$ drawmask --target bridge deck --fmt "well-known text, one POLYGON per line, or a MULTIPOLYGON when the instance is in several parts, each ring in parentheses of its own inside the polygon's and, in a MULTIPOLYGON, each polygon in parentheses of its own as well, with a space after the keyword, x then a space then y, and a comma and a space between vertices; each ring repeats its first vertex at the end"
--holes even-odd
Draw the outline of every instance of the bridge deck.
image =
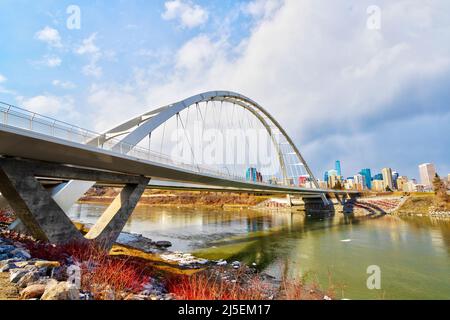
POLYGON ((140 159, 91 146, 69 141, 23 129, 0 124, 0 155, 10 156, 77 166, 150 177, 156 179, 198 184, 226 188, 244 189, 256 191, 297 194, 348 193, 352 191, 341 191, 318 189, 312 189, 274 185, 229 179, 208 174, 202 174, 168 165, 140 159))

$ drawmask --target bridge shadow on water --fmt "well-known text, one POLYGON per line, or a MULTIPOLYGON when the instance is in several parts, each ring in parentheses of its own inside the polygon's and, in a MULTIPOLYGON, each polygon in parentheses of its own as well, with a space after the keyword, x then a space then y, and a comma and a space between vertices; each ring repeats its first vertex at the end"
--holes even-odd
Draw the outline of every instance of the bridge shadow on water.
POLYGON ((208 245, 214 249, 205 248, 205 252, 227 252, 227 259, 230 261, 242 261, 248 264, 257 263, 257 270, 263 270, 277 261, 287 259, 286 254, 292 247, 292 241, 296 241, 336 231, 346 228, 350 225, 357 225, 365 221, 382 217, 387 214, 383 209, 373 204, 367 203, 361 203, 354 199, 345 200, 339 199, 338 201, 342 205, 343 211, 336 212, 335 206, 329 207, 327 211, 320 211, 315 208, 309 209, 306 205, 305 212, 296 211, 296 209, 279 211, 279 214, 289 215, 290 222, 284 225, 266 229, 261 224, 255 223, 254 219, 248 218, 247 222, 249 226, 249 233, 244 236, 238 236, 224 240, 214 241, 208 245), (360 210, 364 210, 365 215, 359 215, 360 210))

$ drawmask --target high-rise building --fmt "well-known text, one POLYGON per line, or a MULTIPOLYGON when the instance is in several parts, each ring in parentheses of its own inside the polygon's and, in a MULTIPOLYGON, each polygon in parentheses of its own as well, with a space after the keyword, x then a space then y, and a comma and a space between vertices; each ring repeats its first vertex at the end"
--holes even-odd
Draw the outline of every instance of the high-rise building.
POLYGON ((362 169, 360 173, 363 177, 364 176, 365 183, 365 187, 369 189, 371 189, 371 170, 368 168, 364 168, 366 169, 362 169))
POLYGON ((336 160, 335 165, 335 169, 337 173, 338 176, 342 176, 341 167, 341 165, 340 160, 336 160))
POLYGON ((374 176, 372 180, 378 180, 382 181, 383 179, 383 175, 380 173, 375 175, 374 176))
POLYGON ((417 189, 415 187, 415 183, 411 181, 406 182, 403 186, 403 191, 406 192, 413 192, 417 189))
POLYGON ((427 189, 431 189, 433 180, 436 174, 435 166, 433 164, 429 163, 426 163, 419 165, 419 171, 420 175, 421 183, 427 189))
POLYGON ((374 191, 381 192, 385 191, 386 187, 384 181, 380 180, 375 180, 373 181, 372 182, 372 190, 374 191))
POLYGON ((383 168, 382 171, 383 181, 385 185, 386 189, 388 187, 392 190, 394 189, 392 176, 392 169, 390 168, 383 168))
POLYGON ((398 189, 397 181, 399 177, 399 173, 394 171, 392 175, 393 185, 394 189, 398 189))
POLYGON ((324 174, 324 181, 327 182, 328 182, 328 172, 327 170, 324 174))
POLYGON ((403 191, 404 187, 404 185, 408 182, 408 178, 405 176, 400 176, 399 178, 398 176, 397 183, 397 190, 402 191, 403 191))
POLYGON ((356 190, 361 191, 365 189, 366 187, 365 176, 359 174, 354 176, 354 185, 356 190))

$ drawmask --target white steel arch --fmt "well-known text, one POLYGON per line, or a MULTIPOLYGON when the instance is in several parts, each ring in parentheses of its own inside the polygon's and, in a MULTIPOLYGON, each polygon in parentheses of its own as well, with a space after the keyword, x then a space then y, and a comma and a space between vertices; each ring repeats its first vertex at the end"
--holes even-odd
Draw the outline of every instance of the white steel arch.
MULTIPOLYGON (((121 124, 89 141, 88 144, 95 146, 101 146, 109 141, 119 139, 120 140, 113 149, 120 147, 120 153, 126 153, 130 151, 156 129, 170 119, 191 106, 199 103, 211 101, 220 101, 232 103, 241 107, 252 113, 262 124, 268 132, 277 151, 284 180, 287 178, 286 163, 280 147, 274 137, 273 131, 274 129, 279 131, 292 149, 298 159, 304 167, 315 187, 319 189, 318 183, 309 167, 300 152, 286 132, 273 116, 260 105, 251 99, 241 94, 229 91, 210 91, 196 95, 175 103, 156 109, 133 118, 121 124), (129 148, 129 150, 124 150, 124 148, 129 148)), ((71 181, 55 192, 54 197, 62 208, 67 211, 77 199, 83 195, 94 183, 82 181, 71 181)), ((325 195, 323 195, 324 202, 327 203, 325 195)))

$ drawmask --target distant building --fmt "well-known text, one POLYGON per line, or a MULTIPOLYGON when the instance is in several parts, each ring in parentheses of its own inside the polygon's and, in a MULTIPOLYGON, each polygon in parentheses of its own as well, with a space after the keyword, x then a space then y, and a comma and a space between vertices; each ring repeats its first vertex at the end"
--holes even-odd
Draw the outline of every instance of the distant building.
POLYGON ((397 181, 399 177, 399 173, 394 171, 392 175, 393 185, 394 189, 398 189, 397 181))
POLYGON ((403 191, 406 192, 414 192, 415 190, 415 183, 411 182, 413 181, 410 181, 406 182, 403 186, 403 191))
POLYGON ((403 191, 403 186, 408 182, 408 178, 405 176, 401 176, 397 178, 397 190, 402 191, 403 191))
POLYGON ((359 174, 354 176, 354 186, 356 190, 361 191, 365 189, 366 187, 365 177, 363 175, 359 174))
POLYGON ((338 176, 342 176, 341 167, 341 165, 340 160, 336 160, 335 165, 335 169, 337 173, 338 176))
POLYGON ((327 184, 328 180, 328 172, 327 170, 324 174, 324 180, 327 184))
POLYGON ((306 186, 307 182, 311 181, 310 180, 310 176, 308 175, 302 175, 298 177, 298 180, 299 186, 306 186))
POLYGON ((294 186, 294 179, 292 178, 286 178, 285 183, 286 181, 286 185, 290 186, 294 186))
POLYGON ((436 174, 435 166, 430 163, 427 163, 419 165, 419 169, 421 184, 425 186, 426 189, 432 189, 432 183, 434 178, 436 174))
POLYGON ((345 183, 344 184, 344 188, 347 190, 351 190, 356 189, 354 183, 354 178, 347 178, 345 183))
POLYGON ((328 183, 324 181, 319 181, 319 187, 322 189, 327 189, 328 187, 328 183))
POLYGON ((372 181, 372 190, 378 192, 382 192, 386 190, 385 182, 382 180, 376 180, 372 181))
POLYGON ((416 184, 414 187, 414 191, 419 192, 424 192, 425 190, 425 186, 421 184, 416 184))
POLYGON ((360 173, 363 177, 364 175, 365 182, 365 186, 367 189, 371 189, 371 170, 368 168, 364 168, 366 169, 362 169, 360 173))
POLYGON ((382 171, 383 180, 386 188, 388 187, 392 190, 394 190, 392 175, 392 169, 390 168, 383 168, 382 171))
POLYGON ((246 174, 246 180, 254 182, 261 182, 263 181, 262 176, 263 175, 259 172, 258 172, 256 168, 248 168, 246 174))
POLYGON ((380 174, 376 174, 373 178, 372 180, 383 180, 383 176, 380 172, 380 174))

